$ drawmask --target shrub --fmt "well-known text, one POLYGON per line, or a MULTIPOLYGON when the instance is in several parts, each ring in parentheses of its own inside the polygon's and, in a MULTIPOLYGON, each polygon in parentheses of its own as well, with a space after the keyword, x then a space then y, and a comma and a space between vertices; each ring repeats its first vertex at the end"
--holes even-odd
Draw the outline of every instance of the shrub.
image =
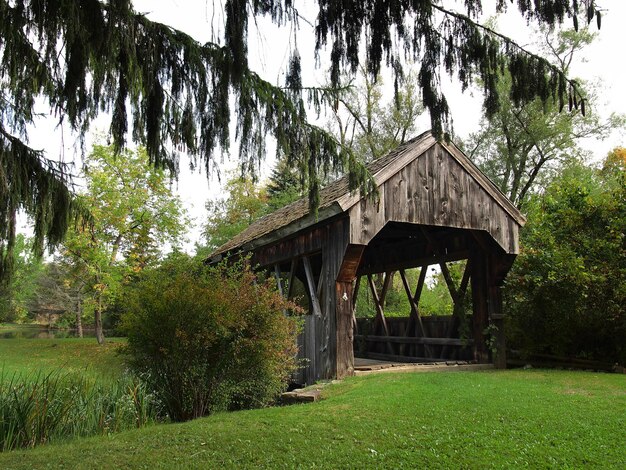
POLYGON ((296 307, 283 299, 270 281, 259 279, 243 261, 231 267, 222 266, 211 268, 184 259, 169 263, 144 277, 131 297, 129 310, 122 318, 122 327, 128 336, 128 350, 132 366, 157 394, 172 419, 178 421, 196 418, 220 410, 266 406, 283 390, 296 366, 296 321, 283 314, 284 309, 296 307))
POLYGON ((508 309, 511 313, 507 327, 507 334, 510 346, 525 353, 543 353, 586 358, 608 362, 626 363, 626 234, 626 187, 624 170, 617 168, 600 171, 582 167, 571 167, 548 186, 544 195, 533 198, 528 205, 528 223, 522 232, 521 252, 507 281, 506 297, 508 309))

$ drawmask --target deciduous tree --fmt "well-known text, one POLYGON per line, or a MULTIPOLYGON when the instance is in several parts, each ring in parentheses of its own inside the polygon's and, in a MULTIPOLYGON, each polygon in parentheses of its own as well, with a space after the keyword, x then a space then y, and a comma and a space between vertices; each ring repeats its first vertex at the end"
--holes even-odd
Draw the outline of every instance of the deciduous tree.
POLYGON ((165 171, 150 165, 146 152, 140 149, 136 152, 125 150, 123 157, 116 156, 110 147, 96 146, 86 160, 85 177, 88 185, 85 193, 79 196, 82 204, 87 207, 92 215, 93 223, 80 225, 70 232, 61 249, 62 255, 72 267, 75 277, 88 280, 88 298, 84 306, 94 311, 97 341, 101 343, 105 340, 102 331, 102 314, 106 307, 116 296, 123 281, 158 259, 163 244, 179 245, 186 226, 184 213, 179 198, 172 194, 165 171))
MULTIPOLYGON (((607 120, 600 117, 595 106, 599 91, 597 86, 586 83, 585 99, 593 108, 591 112, 585 114, 582 109, 566 113, 560 112, 560 104, 556 101, 545 102, 538 98, 529 102, 517 103, 511 100, 503 100, 497 112, 482 117, 480 130, 471 136, 466 143, 468 154, 516 205, 521 208, 533 190, 546 184, 560 166, 568 162, 586 156, 579 143, 585 138, 602 139, 607 137, 612 130, 624 126, 624 117, 613 113, 607 120)), ((578 31, 566 30, 553 34, 544 31, 541 44, 546 56, 550 56, 564 74, 568 74, 572 62, 596 36, 585 28, 578 31)), ((496 87, 501 96, 511 95, 514 80, 509 71, 504 71, 496 87)))
POLYGON ((365 67, 361 67, 357 82, 338 94, 337 103, 333 110, 334 119, 329 128, 337 137, 342 146, 350 149, 360 161, 368 162, 384 155, 415 135, 417 128, 417 119, 424 110, 419 94, 419 84, 415 73, 410 73, 401 79, 401 87, 393 97, 384 95, 384 83, 382 77, 370 78, 365 67))
POLYGON ((521 236, 521 252, 507 280, 507 310, 511 313, 510 332, 511 346, 529 353, 543 353, 574 357, 583 357, 610 362, 626 363, 626 350, 624 340, 626 335, 626 169, 617 150, 608 157, 602 170, 576 165, 569 167, 547 187, 544 196, 534 195, 528 202, 528 223, 521 236), (622 161, 619 165, 605 164, 622 161))
POLYGON ((212 251, 228 241, 243 230, 253 222, 267 212, 267 204, 268 198, 266 189, 259 187, 252 179, 233 175, 225 184, 224 192, 228 195, 223 199, 208 201, 206 205, 208 218, 203 230, 207 248, 212 251))
POLYGON ((32 254, 30 245, 31 241, 22 234, 18 234, 15 241, 15 248, 12 262, 14 271, 14 275, 9 279, 0 280, 0 321, 23 321, 27 320, 28 310, 28 305, 31 300, 37 282, 44 269, 43 263, 32 254))

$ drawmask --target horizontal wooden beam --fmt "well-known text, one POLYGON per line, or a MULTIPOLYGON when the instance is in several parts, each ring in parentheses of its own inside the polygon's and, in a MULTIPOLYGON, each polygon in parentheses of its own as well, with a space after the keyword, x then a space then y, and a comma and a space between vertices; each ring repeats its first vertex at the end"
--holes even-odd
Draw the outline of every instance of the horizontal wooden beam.
POLYGON ((271 245, 257 246, 250 248, 244 246, 244 252, 253 251, 252 264, 262 267, 279 263, 285 263, 289 262, 293 259, 303 256, 309 256, 315 253, 321 252, 328 242, 328 233, 344 233, 346 238, 349 224, 346 216, 341 215, 330 219, 326 220, 315 226, 289 237, 283 237, 271 245))
POLYGON ((462 250, 460 251, 437 256, 433 255, 411 259, 411 258, 406 259, 392 263, 388 263, 382 262, 378 265, 363 266, 358 270, 357 275, 360 276, 370 274, 375 274, 388 271, 393 271, 433 265, 442 262, 460 261, 469 258, 470 250, 462 250))
POLYGON ((470 346, 474 343, 472 339, 446 338, 414 337, 367 335, 355 335, 355 340, 364 340, 370 342, 387 342, 403 344, 418 344, 437 345, 458 346, 462 347, 466 346, 470 346))
POLYGON ((358 357, 367 358, 377 360, 399 362, 405 363, 426 362, 424 363, 433 362, 443 362, 438 358, 414 357, 403 356, 388 354, 376 353, 372 353, 368 352, 359 354, 358 357))

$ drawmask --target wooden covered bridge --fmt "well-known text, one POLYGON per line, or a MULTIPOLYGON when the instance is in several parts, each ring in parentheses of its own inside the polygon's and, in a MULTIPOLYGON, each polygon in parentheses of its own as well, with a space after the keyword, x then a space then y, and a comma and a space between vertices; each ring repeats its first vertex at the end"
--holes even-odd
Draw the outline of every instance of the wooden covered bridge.
POLYGON ((500 366, 505 365, 502 306, 500 289, 518 251, 518 233, 525 220, 518 210, 474 164, 452 143, 438 142, 428 131, 367 166, 378 186, 379 198, 375 201, 349 191, 347 178, 342 178, 322 189, 317 217, 309 212, 308 200, 302 199, 260 219, 211 255, 210 261, 217 262, 225 257, 251 254, 253 264, 274 274, 284 295, 305 297, 308 308, 304 329, 299 339, 299 354, 306 364, 297 382, 312 383, 320 379, 340 378, 353 373, 355 351, 369 358, 411 361, 438 361, 448 359, 468 359, 482 363, 493 361, 500 366), (438 265, 447 283, 454 306, 451 316, 434 318, 420 316, 418 305, 428 266, 438 265), (411 308, 404 319, 386 319, 385 314, 385 297, 394 273, 399 273, 411 308), (376 307, 376 315, 365 333, 363 323, 355 319, 355 305, 361 277, 366 280, 376 307), (447 263, 466 259, 463 277, 456 283, 450 274, 447 263), (406 269, 421 267, 416 285, 410 285, 406 269), (464 306, 471 300, 471 315, 466 315, 464 306))

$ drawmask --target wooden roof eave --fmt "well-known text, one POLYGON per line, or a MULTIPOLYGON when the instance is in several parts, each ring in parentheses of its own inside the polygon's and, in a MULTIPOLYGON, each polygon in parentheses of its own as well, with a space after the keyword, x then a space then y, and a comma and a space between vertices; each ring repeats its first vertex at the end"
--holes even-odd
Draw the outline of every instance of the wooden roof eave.
POLYGON ((209 258, 209 264, 213 264, 218 263, 224 259, 232 256, 238 254, 251 252, 259 248, 290 237, 301 231, 312 227, 321 222, 324 222, 339 214, 345 212, 338 203, 334 203, 319 210, 317 214, 310 214, 303 218, 298 219, 287 225, 243 244, 237 247, 232 251, 218 254, 209 258))

